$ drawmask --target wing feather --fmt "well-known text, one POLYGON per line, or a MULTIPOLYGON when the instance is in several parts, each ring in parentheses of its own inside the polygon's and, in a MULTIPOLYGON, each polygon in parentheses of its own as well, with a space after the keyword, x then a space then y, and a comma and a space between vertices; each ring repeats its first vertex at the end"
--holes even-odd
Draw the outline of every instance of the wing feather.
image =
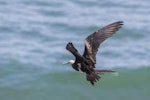
POLYGON ((106 26, 101 29, 98 30, 92 34, 88 36, 85 40, 85 50, 83 56, 90 61, 93 65, 96 64, 96 55, 99 47, 102 42, 114 34, 115 34, 118 29, 121 28, 122 24, 123 26, 123 22, 121 21, 117 21, 119 22, 115 22, 106 26))

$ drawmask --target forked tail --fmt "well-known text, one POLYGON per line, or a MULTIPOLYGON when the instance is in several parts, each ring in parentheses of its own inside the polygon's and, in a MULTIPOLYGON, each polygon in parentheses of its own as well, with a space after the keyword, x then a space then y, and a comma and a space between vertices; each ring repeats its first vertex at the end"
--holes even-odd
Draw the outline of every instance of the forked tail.
POLYGON ((105 72, 114 72, 116 71, 108 70, 94 70, 96 71, 89 73, 91 74, 86 74, 87 81, 90 81, 92 85, 95 85, 93 84, 101 78, 100 75, 101 75, 105 72))

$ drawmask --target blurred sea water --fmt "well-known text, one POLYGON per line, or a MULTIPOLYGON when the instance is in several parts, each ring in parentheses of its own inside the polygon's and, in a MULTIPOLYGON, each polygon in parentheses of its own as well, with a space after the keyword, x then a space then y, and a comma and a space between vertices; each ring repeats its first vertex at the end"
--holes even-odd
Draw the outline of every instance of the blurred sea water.
POLYGON ((150 74, 150 41, 149 43, 150 35, 150 7, 149 5, 150 1, 146 0, 132 0, 128 1, 122 0, 70 0, 13 0, 10 1, 6 0, 1 0, 0 3, 0 75, 0 100, 73 100, 96 100, 100 99, 107 100, 147 100, 150 98, 149 94, 150 90, 149 86, 150 82, 149 78, 150 74), (66 44, 70 41, 74 43, 75 46, 82 55, 84 48, 84 39, 90 34, 102 27, 119 20, 125 21, 123 27, 114 35, 103 43, 100 47, 97 56, 97 63, 96 65, 97 69, 111 69, 118 72, 118 76, 108 73, 104 74, 101 80, 97 82, 95 86, 93 86, 86 81, 84 74, 76 72, 68 65, 63 65, 62 63, 70 59, 74 59, 72 55, 65 48, 66 44))

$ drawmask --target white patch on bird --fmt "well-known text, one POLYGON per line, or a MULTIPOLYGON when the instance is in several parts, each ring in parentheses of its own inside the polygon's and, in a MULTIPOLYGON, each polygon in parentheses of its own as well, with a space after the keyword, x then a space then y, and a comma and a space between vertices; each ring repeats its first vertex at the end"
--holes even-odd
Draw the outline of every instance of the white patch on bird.
POLYGON ((69 62, 68 63, 72 65, 73 64, 76 62, 73 60, 69 60, 69 62))
POLYGON ((71 65, 75 63, 75 61, 73 60, 69 60, 67 63, 66 61, 61 64, 71 64, 71 65))

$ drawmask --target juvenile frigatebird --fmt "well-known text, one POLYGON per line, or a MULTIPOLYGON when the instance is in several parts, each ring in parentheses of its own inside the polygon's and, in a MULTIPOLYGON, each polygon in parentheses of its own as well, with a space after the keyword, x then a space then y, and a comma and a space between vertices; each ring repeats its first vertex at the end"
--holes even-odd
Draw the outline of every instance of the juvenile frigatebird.
POLYGON ((95 69, 96 60, 96 56, 98 49, 100 45, 103 41, 111 36, 116 33, 117 30, 123 25, 123 21, 118 21, 116 22, 115 22, 104 27, 98 30, 92 34, 88 36, 85 40, 85 49, 83 55, 80 55, 78 51, 74 46, 72 42, 70 42, 66 45, 66 49, 72 53, 75 57, 75 60, 69 60, 68 64, 71 64, 73 68, 77 71, 81 71, 85 73, 86 73, 86 77, 87 81, 90 81, 92 85, 94 85, 94 81, 95 82, 101 78, 100 75, 104 73, 105 72, 115 72, 111 70, 95 70, 94 67, 95 69))

